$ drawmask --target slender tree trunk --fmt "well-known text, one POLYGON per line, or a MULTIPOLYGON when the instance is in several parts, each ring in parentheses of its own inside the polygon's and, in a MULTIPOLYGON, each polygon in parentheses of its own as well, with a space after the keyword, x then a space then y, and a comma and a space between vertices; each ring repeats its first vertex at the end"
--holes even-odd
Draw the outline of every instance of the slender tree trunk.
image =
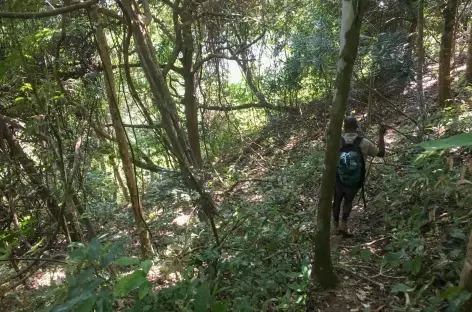
POLYGON ((472 23, 469 22, 469 35, 468 42, 467 59, 466 78, 469 83, 472 83, 472 23))
POLYGON ((439 93, 438 98, 440 107, 446 107, 451 99, 451 83, 452 79, 451 74, 451 54, 453 42, 454 25, 455 21, 456 9, 458 4, 458 0, 448 0, 443 11, 443 17, 444 23, 441 41, 439 63, 440 61, 438 83, 439 93))
POLYGON ((420 107, 421 115, 422 134, 424 133, 424 129, 425 125, 427 111, 426 110, 426 104, 424 100, 423 81, 423 75, 424 53, 424 41, 423 43, 424 35, 424 0, 417 0, 418 9, 418 24, 417 47, 417 79, 418 102, 420 107))
MULTIPOLYGON (((460 281, 459 286, 469 292, 472 292, 472 233, 471 231, 469 238, 467 249, 465 262, 460 276, 460 281)), ((466 303, 465 307, 463 307, 462 311, 471 311, 472 307, 472 299, 466 303)))
POLYGON ((123 196, 128 204, 129 202, 130 204, 130 198, 128 190, 124 184, 120 173, 117 165, 112 157, 110 157, 111 165, 112 165, 115 178, 116 181, 118 185, 122 192, 123 196))
MULTIPOLYGON (((24 151, 17 141, 14 135, 8 128, 5 123, 1 122, 0 125, 0 131, 3 137, 6 141, 8 145, 12 159, 17 160, 33 185, 37 188, 37 192, 41 199, 45 202, 47 207, 51 214, 57 221, 59 223, 64 234, 67 235, 68 231, 67 224, 62 217, 61 210, 56 199, 51 193, 49 189, 45 187, 39 173, 36 168, 34 163, 24 151)), ((73 224, 73 216, 65 211, 67 221, 73 224)))
POLYGON ((314 241, 315 258, 314 265, 314 275, 323 287, 333 287, 338 283, 338 279, 334 272, 331 258, 330 241, 330 229, 331 209, 335 179, 337 163, 339 157, 340 139, 342 127, 342 123, 345 113, 353 68, 358 50, 361 24, 367 1, 365 0, 342 0, 342 7, 341 33, 340 44, 340 52, 337 66, 336 89, 330 113, 330 119, 327 134, 327 146, 325 156, 324 167, 320 192, 320 198, 317 211, 317 226, 314 241))
POLYGON ((141 251, 143 257, 152 257, 153 250, 150 238, 150 234, 145 223, 143 211, 135 176, 132 159, 125 130, 121 118, 118 103, 118 98, 115 86, 115 81, 109 49, 104 30, 99 21, 96 4, 89 12, 95 27, 95 34, 100 56, 103 66, 106 91, 108 104, 113 126, 115 133, 120 156, 130 196, 131 205, 133 210, 139 235, 141 251))
POLYGON ((200 143, 200 138, 198 124, 198 110, 196 94, 196 74, 193 69, 194 47, 194 40, 192 30, 192 14, 189 0, 185 0, 183 6, 183 11, 181 16, 182 20, 182 28, 183 56, 182 60, 183 66, 183 73, 185 89, 183 102, 185 106, 187 135, 190 147, 196 162, 197 168, 200 168, 202 164, 202 157, 200 143))

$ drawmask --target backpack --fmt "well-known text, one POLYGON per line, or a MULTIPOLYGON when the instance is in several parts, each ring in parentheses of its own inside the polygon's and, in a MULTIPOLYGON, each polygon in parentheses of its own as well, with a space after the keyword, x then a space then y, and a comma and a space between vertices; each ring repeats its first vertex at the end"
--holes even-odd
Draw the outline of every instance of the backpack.
POLYGON ((365 179, 365 162, 362 151, 361 152, 360 144, 363 139, 362 137, 358 136, 355 139, 351 144, 346 144, 345 140, 343 136, 341 136, 341 143, 338 167, 337 168, 337 180, 342 184, 348 187, 357 187, 359 188, 363 186, 365 179))

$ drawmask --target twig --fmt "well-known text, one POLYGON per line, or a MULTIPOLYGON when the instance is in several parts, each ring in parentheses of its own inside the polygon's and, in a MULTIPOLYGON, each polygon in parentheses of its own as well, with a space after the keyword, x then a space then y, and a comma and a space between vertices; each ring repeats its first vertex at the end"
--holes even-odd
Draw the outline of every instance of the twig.
POLYGON ((352 275, 362 279, 378 287, 382 290, 384 289, 384 285, 380 283, 375 281, 372 279, 368 277, 355 272, 348 269, 344 267, 338 266, 335 267, 342 270, 352 275))
POLYGON ((52 259, 36 258, 11 258, 7 259, 0 259, 0 262, 17 261, 37 261, 52 262, 64 264, 68 264, 67 262, 59 260, 52 259))
POLYGON ((397 105, 390 100, 388 99, 375 89, 366 84, 359 80, 360 83, 365 87, 373 92, 379 97, 385 101, 391 107, 396 111, 411 121, 417 126, 418 126, 418 122, 416 120, 405 113, 400 109, 397 106, 397 105))

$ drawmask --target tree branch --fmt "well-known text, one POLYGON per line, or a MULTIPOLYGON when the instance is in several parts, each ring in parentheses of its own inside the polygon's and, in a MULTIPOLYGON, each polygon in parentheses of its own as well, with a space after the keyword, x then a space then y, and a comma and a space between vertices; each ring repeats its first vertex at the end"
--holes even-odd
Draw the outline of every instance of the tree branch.
POLYGON ((51 10, 40 12, 3 12, 5 11, 0 12, 0 18, 23 19, 30 19, 50 17, 59 15, 86 8, 98 2, 98 0, 90 0, 78 3, 53 10, 51 10))
POLYGON ((230 111, 246 109, 252 108, 263 109, 267 109, 279 111, 296 112, 297 110, 296 108, 290 107, 280 106, 274 105, 267 103, 258 102, 256 103, 249 103, 240 105, 232 106, 209 106, 199 105, 199 108, 202 108, 206 110, 223 111, 227 112, 230 111))
MULTIPOLYGON (((130 124, 123 124, 123 126, 127 128, 142 129, 150 129, 163 128, 163 126, 161 125, 157 125, 139 124, 134 124, 136 125, 130 124)), ((110 124, 106 124, 103 126, 107 127, 111 127, 114 125, 110 124)))
POLYGON ((199 68, 205 63, 210 60, 214 58, 219 58, 231 60, 244 61, 248 61, 250 60, 242 59, 238 58, 237 55, 243 52, 259 41, 265 35, 265 31, 263 31, 261 35, 260 35, 252 41, 245 45, 240 47, 236 51, 232 52, 232 56, 228 56, 224 54, 211 54, 205 57, 195 64, 194 68, 194 72, 198 71, 199 68))

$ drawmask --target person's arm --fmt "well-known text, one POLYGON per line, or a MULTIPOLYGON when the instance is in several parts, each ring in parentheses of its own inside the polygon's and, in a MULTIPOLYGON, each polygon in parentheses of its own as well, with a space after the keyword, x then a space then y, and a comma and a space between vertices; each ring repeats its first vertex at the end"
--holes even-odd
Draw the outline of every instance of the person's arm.
POLYGON ((379 135, 378 146, 379 152, 377 153, 377 157, 384 157, 385 155, 385 145, 384 136, 386 132, 386 127, 382 125, 379 130, 379 135))

